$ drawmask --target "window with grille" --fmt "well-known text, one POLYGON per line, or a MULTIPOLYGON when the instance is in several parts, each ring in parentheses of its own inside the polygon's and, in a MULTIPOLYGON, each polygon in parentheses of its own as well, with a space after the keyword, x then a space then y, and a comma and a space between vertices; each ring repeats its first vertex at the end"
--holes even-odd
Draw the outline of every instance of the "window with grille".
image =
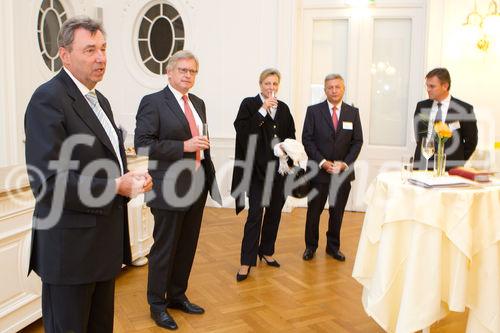
POLYGON ((145 12, 140 22, 137 38, 137 44, 141 62, 152 73, 160 75, 164 73, 168 59, 177 51, 183 49, 185 38, 184 24, 179 13, 174 7, 167 3, 163 2, 159 3, 155 2, 145 12))

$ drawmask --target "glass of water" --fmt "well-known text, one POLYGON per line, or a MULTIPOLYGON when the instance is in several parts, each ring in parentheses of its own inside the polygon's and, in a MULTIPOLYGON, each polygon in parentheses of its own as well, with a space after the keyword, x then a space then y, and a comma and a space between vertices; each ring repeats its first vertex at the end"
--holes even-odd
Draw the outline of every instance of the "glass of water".
POLYGON ((405 183, 406 183, 409 177, 410 177, 413 170, 413 156, 403 156, 401 159, 401 178, 404 184, 405 183))

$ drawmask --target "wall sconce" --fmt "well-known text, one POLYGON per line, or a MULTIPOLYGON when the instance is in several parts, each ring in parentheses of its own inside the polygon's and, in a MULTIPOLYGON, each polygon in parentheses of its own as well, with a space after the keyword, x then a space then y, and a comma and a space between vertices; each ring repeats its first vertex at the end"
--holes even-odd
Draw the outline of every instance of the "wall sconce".
POLYGON ((499 34, 500 32, 500 18, 499 7, 496 0, 490 0, 487 14, 482 15, 478 12, 476 0, 474 2, 474 10, 468 14, 465 21, 464 26, 470 30, 472 35, 474 35, 476 40, 476 47, 480 50, 484 52, 488 51, 491 43, 491 38, 493 38, 500 42, 499 34))
POLYGON ((500 14, 499 9, 500 9, 496 0, 491 0, 489 7, 488 14, 483 19, 483 29, 486 35, 495 36, 500 32, 500 14))

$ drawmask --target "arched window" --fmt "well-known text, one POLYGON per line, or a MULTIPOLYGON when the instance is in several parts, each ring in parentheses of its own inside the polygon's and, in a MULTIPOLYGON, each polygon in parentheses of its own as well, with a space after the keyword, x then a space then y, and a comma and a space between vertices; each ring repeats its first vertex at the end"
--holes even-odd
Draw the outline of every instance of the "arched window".
POLYGON ((164 2, 153 4, 149 9, 147 9, 140 22, 137 39, 137 44, 142 64, 151 72, 159 75, 163 74, 169 57, 177 51, 183 49, 185 37, 184 26, 182 19, 178 11, 172 6, 164 2))
POLYGON ((67 18, 65 9, 59 0, 43 0, 39 11, 37 27, 37 33, 40 52, 46 65, 51 71, 56 72, 62 67, 62 63, 59 57, 58 52, 57 37, 61 26, 67 18))

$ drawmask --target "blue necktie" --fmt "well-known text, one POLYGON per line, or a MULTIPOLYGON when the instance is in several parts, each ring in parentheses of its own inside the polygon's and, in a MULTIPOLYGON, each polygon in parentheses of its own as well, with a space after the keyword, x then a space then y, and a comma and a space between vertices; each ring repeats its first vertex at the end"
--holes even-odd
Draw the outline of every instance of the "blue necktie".
POLYGON ((438 108, 435 120, 435 122, 438 122, 443 120, 441 105, 442 107, 442 103, 440 102, 437 103, 438 108))

